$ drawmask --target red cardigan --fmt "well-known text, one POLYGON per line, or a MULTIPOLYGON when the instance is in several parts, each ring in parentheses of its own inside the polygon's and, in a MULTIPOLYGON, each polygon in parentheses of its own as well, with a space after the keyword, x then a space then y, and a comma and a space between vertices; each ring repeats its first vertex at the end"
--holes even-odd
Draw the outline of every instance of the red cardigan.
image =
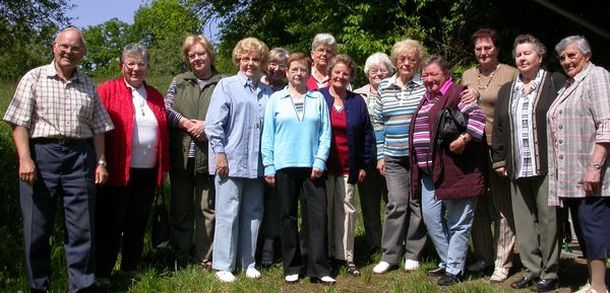
MULTIPOLYGON (((102 103, 107 110, 115 126, 115 129, 105 134, 105 155, 108 165, 109 178, 107 184, 111 186, 126 186, 129 181, 131 153, 131 146, 134 124, 134 109, 132 98, 131 90, 126 84, 123 77, 116 79, 107 81, 98 86, 97 91, 102 103)), ((169 171, 168 132, 166 118, 166 110, 163 97, 156 89, 151 86, 145 84, 147 96, 147 104, 155 115, 158 123, 158 133, 159 141, 158 145, 157 176, 157 186, 161 186, 163 178, 163 173, 169 171)))

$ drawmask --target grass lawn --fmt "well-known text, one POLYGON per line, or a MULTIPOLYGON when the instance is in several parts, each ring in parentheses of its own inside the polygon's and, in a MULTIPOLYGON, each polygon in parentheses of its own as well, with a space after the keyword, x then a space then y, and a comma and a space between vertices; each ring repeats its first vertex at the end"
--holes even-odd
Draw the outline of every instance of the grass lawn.
MULTIPOLYGON (((259 280, 250 280, 239 274, 238 280, 231 284, 222 284, 217 280, 212 272, 206 271, 195 265, 175 271, 169 251, 155 251, 150 249, 149 235, 147 235, 141 273, 139 280, 132 280, 118 276, 114 279, 115 283, 106 292, 340 292, 509 292, 514 291, 507 285, 520 277, 520 273, 513 274, 507 282, 500 284, 490 284, 487 280, 490 273, 469 275, 465 282, 448 288, 439 288, 436 284, 436 279, 425 276, 425 269, 434 268, 436 264, 431 260, 423 264, 419 270, 409 273, 401 269, 394 270, 384 275, 372 275, 372 268, 380 258, 379 254, 373 256, 371 260, 357 259, 357 263, 361 268, 362 275, 357 278, 348 276, 343 268, 336 271, 337 284, 333 286, 325 286, 318 284, 311 284, 307 278, 295 284, 286 284, 283 280, 281 264, 278 263, 270 268, 262 270, 263 277, 259 280)), ((23 250, 19 224, 20 218, 16 193, 16 164, 9 127, 3 122, 0 127, 0 166, 3 170, 0 180, 0 193, 4 195, 0 229, 0 273, 0 292, 27 292, 27 283, 23 266, 23 250)), ((52 238, 52 261, 51 292, 67 292, 67 276, 62 246, 61 222, 58 215, 55 232, 52 238)), ((556 292, 570 292, 586 282, 587 274, 583 260, 569 254, 563 254, 560 268, 561 288, 556 292)), ((0 82, 0 106, 3 114, 14 91, 14 82, 0 82)), ((150 77, 149 82, 161 92, 165 93, 171 77, 150 77)), ((356 225, 356 256, 363 245, 364 235, 360 215, 356 225)), ((530 292, 529 288, 518 292, 530 292)))

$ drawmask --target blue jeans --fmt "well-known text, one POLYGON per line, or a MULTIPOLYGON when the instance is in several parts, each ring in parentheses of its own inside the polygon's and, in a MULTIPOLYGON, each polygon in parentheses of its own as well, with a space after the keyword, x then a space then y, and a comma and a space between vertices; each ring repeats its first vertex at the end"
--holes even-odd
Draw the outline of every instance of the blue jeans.
POLYGON ((232 272, 236 267, 236 261, 240 259, 242 269, 255 268, 254 256, 258 233, 263 213, 263 183, 261 179, 250 179, 230 177, 222 180, 217 175, 215 179, 216 195, 216 217, 213 256, 213 269, 232 272))
POLYGON ((421 184, 422 186, 422 198, 421 196, 423 218, 430 238, 431 238, 441 261, 439 267, 445 268, 447 272, 455 275, 460 274, 464 271, 465 263, 472 224, 474 217, 474 211, 476 203, 476 198, 457 199, 449 200, 439 200, 435 199, 435 192, 432 177, 424 172, 422 172, 421 184))

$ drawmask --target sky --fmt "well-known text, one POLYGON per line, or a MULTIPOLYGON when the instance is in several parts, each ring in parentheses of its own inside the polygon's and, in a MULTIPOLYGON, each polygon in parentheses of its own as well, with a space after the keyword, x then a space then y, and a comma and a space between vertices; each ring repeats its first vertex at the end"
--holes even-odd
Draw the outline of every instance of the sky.
MULTIPOLYGON (((71 24, 83 29, 89 26, 94 26, 105 22, 115 17, 124 22, 129 24, 133 24, 133 17, 135 12, 142 4, 146 4, 147 0, 73 0, 71 1, 76 7, 68 11, 67 15, 75 18, 71 24)), ((215 41, 217 32, 216 23, 211 24, 213 25, 206 25, 204 35, 213 42, 215 41)))

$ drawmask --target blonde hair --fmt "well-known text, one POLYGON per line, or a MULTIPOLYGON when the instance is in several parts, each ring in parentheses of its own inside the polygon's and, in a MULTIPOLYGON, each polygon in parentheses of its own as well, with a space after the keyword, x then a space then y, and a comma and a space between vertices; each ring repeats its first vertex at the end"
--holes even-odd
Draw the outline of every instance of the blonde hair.
POLYGON ((391 57, 392 62, 396 67, 398 64, 398 59, 401 53, 407 50, 415 50, 417 54, 417 67, 419 68, 421 61, 425 56, 426 52, 423 46, 418 41, 410 39, 405 39, 394 44, 391 50, 391 57))
POLYGON ((267 63, 269 50, 266 44, 260 40, 256 38, 252 37, 248 37, 239 41, 234 48, 232 52, 232 60, 234 65, 238 66, 241 58, 245 53, 249 52, 254 53, 258 53, 260 56, 262 65, 266 65, 267 63))
POLYGON ((280 47, 276 47, 276 48, 271 49, 268 55, 269 55, 269 62, 284 63, 286 63, 289 56, 289 52, 285 49, 280 47))
POLYGON ((215 58, 215 53, 213 45, 202 35, 190 35, 186 37, 181 49, 185 60, 188 60, 188 51, 196 44, 201 44, 206 51, 210 59, 212 65, 214 64, 215 58))

